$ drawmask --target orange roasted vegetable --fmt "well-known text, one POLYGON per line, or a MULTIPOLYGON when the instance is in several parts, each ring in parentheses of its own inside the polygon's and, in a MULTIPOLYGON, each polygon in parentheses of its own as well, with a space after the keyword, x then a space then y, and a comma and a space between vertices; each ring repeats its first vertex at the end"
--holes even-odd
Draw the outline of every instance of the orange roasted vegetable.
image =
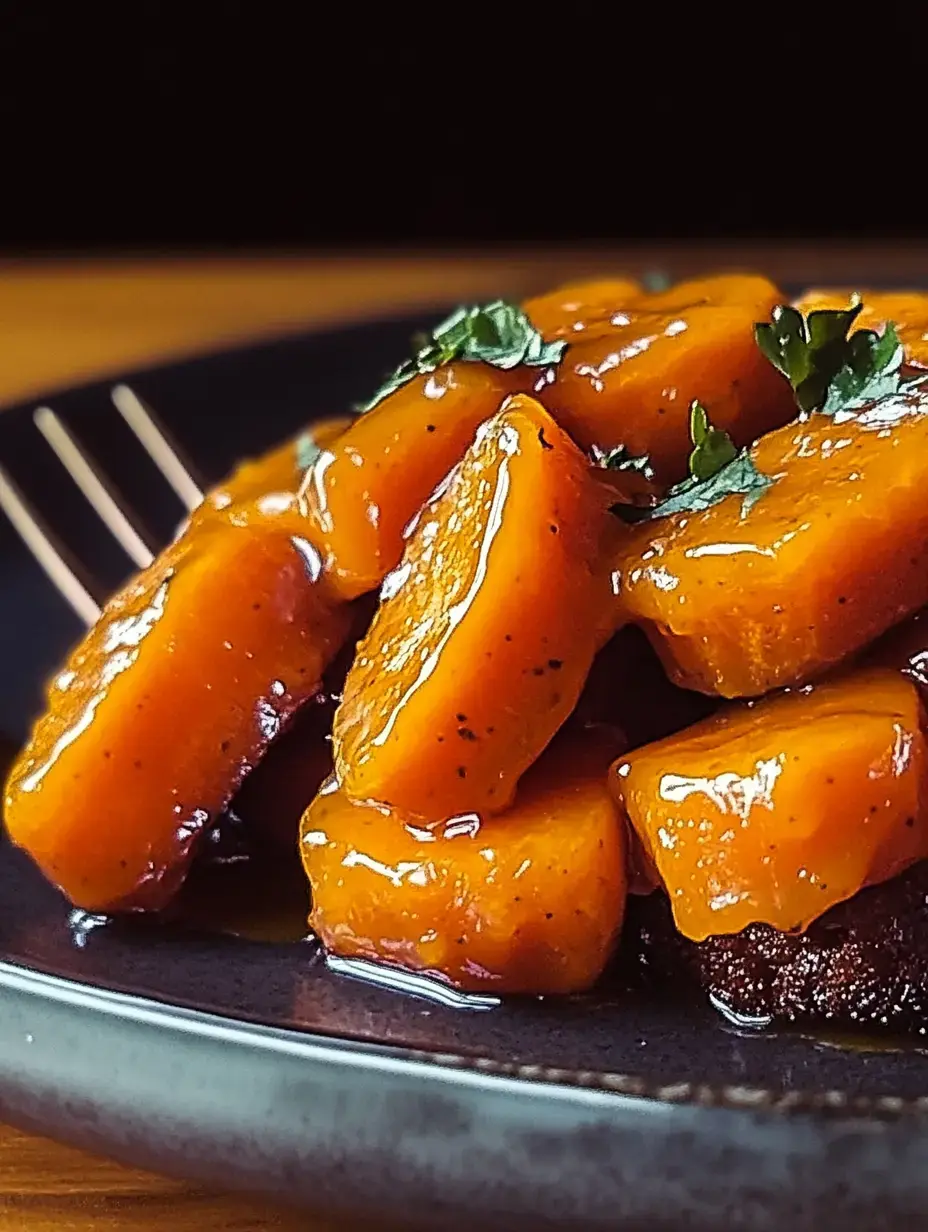
POLYGON ((305 486, 304 493, 313 529, 312 540, 321 546, 329 582, 343 597, 352 598, 377 587, 402 556, 405 529, 448 471, 460 460, 480 423, 494 414, 510 391, 531 388, 539 369, 527 368, 505 371, 484 364, 464 361, 449 364, 426 376, 418 376, 355 421, 349 430, 324 450, 305 486))
POLYGON ((775 480, 746 513, 741 495, 730 495, 703 512, 674 514, 640 525, 620 550, 621 595, 619 621, 642 622, 674 681, 684 686, 726 696, 749 696, 810 679, 865 646, 888 627, 928 602, 928 394, 915 392, 887 398, 852 418, 817 415, 766 436, 750 452, 757 470, 775 480))
POLYGON ((297 493, 306 468, 301 463, 301 454, 307 442, 321 449, 338 439, 355 420, 350 415, 318 421, 298 437, 287 441, 257 458, 242 461, 231 475, 210 491, 205 498, 203 512, 224 510, 231 505, 258 499, 266 495, 280 493, 297 493))
POLYGON ((618 937, 626 898, 625 828, 607 787, 607 765, 616 752, 615 741, 600 734, 556 742, 520 784, 515 803, 505 815, 484 819, 474 815, 424 827, 395 811, 354 803, 333 783, 321 793, 303 818, 301 854, 312 888, 311 927, 330 950, 341 956, 369 958, 441 975, 461 989, 516 993, 570 993, 590 987, 602 970, 618 937))
POLYGON ((534 399, 518 395, 478 431, 475 441, 434 502, 422 511, 399 569, 385 583, 382 602, 348 676, 333 731, 337 776, 350 799, 383 801, 408 814, 434 819, 472 810, 498 811, 510 805, 517 782, 574 708, 594 656, 605 637, 607 615, 613 600, 604 540, 619 525, 608 511, 608 494, 591 475, 583 456, 534 399))
POLYGON ((637 750, 616 764, 613 782, 616 792, 667 890, 678 929, 692 940, 739 931, 749 924, 761 921, 785 932, 800 929, 866 885, 887 880, 928 854, 928 759, 922 727, 924 717, 916 686, 892 669, 870 669, 798 692, 729 707, 685 732, 637 750))
POLYGON ((757 276, 724 276, 682 283, 661 294, 640 295, 619 304, 613 316, 578 336, 539 396, 558 422, 582 448, 626 446, 632 455, 649 455, 659 485, 665 486, 685 477, 691 445, 689 434, 689 406, 695 398, 704 404, 715 427, 726 430, 738 445, 748 444, 765 432, 784 424, 795 415, 795 403, 788 383, 764 358, 754 340, 753 323, 768 320, 772 308, 784 298, 773 284, 757 276))
POLYGON ((523 309, 533 324, 546 340, 563 339, 573 343, 578 340, 576 335, 609 321, 629 303, 641 299, 643 292, 639 284, 629 279, 596 279, 568 284, 542 296, 535 297, 523 303, 523 309))
POLYGON ((39 720, 6 785, 5 820, 10 835, 77 906, 97 912, 163 908, 182 882, 199 836, 225 805, 247 771, 299 705, 317 691, 324 667, 348 632, 350 613, 328 605, 316 581, 320 561, 272 525, 241 528, 214 524, 190 530, 114 598, 50 687, 47 713, 39 720))
POLYGON ((807 291, 794 304, 803 314, 823 310, 846 310, 852 303, 856 294, 864 305, 855 323, 854 329, 881 330, 888 322, 895 324, 898 336, 903 345, 907 363, 917 367, 928 368, 928 295, 914 291, 878 293, 840 289, 815 289, 807 291))

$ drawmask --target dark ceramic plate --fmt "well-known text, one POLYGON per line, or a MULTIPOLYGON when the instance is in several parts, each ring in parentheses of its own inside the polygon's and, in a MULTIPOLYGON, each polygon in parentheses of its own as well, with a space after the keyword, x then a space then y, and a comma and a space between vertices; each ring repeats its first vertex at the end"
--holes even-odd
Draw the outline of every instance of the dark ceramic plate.
MULTIPOLYGON (((137 1164, 223 1186, 238 1185, 312 1207, 431 1228, 741 1228, 883 1228, 928 1211, 928 1057, 918 1050, 847 1051, 796 1035, 739 1033, 707 1007, 655 1003, 615 978, 590 996, 566 1001, 528 1000, 464 1009, 413 993, 394 992, 328 969, 310 941, 262 942, 204 931, 121 925, 76 917, 19 853, 0 845, 0 1118, 137 1164)), ((236 459, 362 397, 406 349, 416 321, 392 321, 235 352, 138 375, 130 383, 160 414, 208 479, 221 477, 236 459)), ((0 726, 15 743, 39 706, 40 684, 80 630, 8 526, 0 520, 0 726)), ((168 537, 178 513, 109 406, 109 386, 57 396, 50 402, 121 480, 158 535, 168 537)), ((80 555, 100 560, 102 536, 37 444, 29 407, 0 415, 0 458, 30 494, 43 493, 80 555)), ((117 584, 125 566, 105 556, 109 583, 117 584)))

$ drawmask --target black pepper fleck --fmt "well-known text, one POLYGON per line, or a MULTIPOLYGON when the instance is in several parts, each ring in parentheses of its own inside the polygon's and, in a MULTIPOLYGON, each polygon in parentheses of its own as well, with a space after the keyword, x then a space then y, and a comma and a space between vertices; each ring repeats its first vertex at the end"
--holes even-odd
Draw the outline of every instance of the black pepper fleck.
POLYGON ((545 449, 552 449, 555 447, 547 441, 544 434, 544 429, 540 428, 538 431, 538 439, 541 445, 545 449))
POLYGON ((549 526, 550 533, 555 534, 555 535, 559 533, 559 529, 558 526, 552 523, 549 526))
POLYGON ((220 745, 220 749, 223 753, 227 752, 230 746, 230 742, 227 740, 223 740, 220 745))
POLYGON ((456 716, 458 723, 463 723, 467 721, 467 716, 463 713, 457 713, 456 716))
POLYGON ((460 727, 457 729, 457 733, 462 739, 473 742, 477 740, 478 738, 475 733, 471 729, 464 727, 460 727))
POLYGON ((436 430, 435 424, 427 424, 426 427, 427 432, 432 433, 436 430))
POLYGON ((551 912, 547 912, 545 913, 545 917, 548 921, 549 920, 553 919, 553 913, 551 912))
POLYGON ((553 670, 559 670, 562 668, 563 664, 561 660, 552 658, 548 660, 548 666, 553 670))
POLYGON ((467 772, 465 766, 457 766, 457 773, 460 778, 466 778, 467 772))
POLYGON ((532 669, 534 675, 539 677, 544 675, 545 667, 537 666, 532 669))

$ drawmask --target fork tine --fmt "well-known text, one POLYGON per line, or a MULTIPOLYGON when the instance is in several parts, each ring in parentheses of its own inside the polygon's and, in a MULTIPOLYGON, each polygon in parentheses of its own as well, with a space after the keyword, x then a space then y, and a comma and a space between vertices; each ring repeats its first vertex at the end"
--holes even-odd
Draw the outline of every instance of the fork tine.
POLYGON ((0 466, 0 507, 55 587, 84 623, 89 627, 97 620, 102 608, 68 565, 37 517, 25 501, 4 469, 0 466))
POLYGON ((154 420, 150 411, 136 394, 127 385, 121 384, 113 388, 111 395, 114 405, 189 512, 193 512, 202 502, 204 493, 182 462, 154 420))
POLYGON ((154 554, 112 496, 89 458, 83 451, 66 426, 49 407, 41 407, 36 410, 33 417, 35 424, 73 480, 104 523, 138 568, 145 568, 154 560, 154 554))

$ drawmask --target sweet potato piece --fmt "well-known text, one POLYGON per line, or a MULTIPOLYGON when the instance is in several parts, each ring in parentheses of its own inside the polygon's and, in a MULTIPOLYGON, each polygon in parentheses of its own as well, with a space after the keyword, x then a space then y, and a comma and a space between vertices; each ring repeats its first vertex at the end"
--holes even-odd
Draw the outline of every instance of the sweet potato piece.
POLYGON ((745 514, 741 497, 733 494, 702 513, 673 515, 640 525, 620 550, 621 617, 643 624, 672 677, 683 686, 726 696, 749 696, 808 680, 860 649, 894 623, 928 602, 928 395, 913 393, 881 401, 853 418, 832 419, 821 414, 768 435, 750 453, 758 470, 776 481, 745 514))
POLYGON ((607 324, 617 312, 644 295, 638 283, 629 279, 599 279, 582 281, 564 285, 551 292, 523 302, 523 309, 535 327, 547 341, 563 338, 572 343, 577 341, 577 334, 603 324, 607 324))
POLYGON ((265 526, 262 531, 217 525, 189 531, 112 600, 50 688, 47 713, 39 720, 6 785, 5 818, 9 834, 76 905, 95 912, 162 908, 182 882, 197 840, 294 710, 317 690, 324 667, 347 633, 349 613, 328 608, 302 554, 289 535, 265 526))
POLYGON ((578 336, 540 395, 549 411, 581 447, 611 448, 623 444, 635 455, 649 454, 658 484, 664 486, 685 477, 690 450, 689 407, 694 398, 705 404, 714 426, 726 430, 739 445, 749 444, 766 431, 784 424, 796 414, 790 386, 762 355, 754 340, 753 324, 767 320, 773 307, 784 298, 768 280, 753 276, 727 276, 682 283, 661 294, 641 295, 617 306, 611 319, 578 336))
POLYGON ((556 743, 520 783, 515 803, 505 815, 482 820, 475 815, 423 828, 392 810, 352 802, 334 783, 319 796, 303 818, 301 854, 312 888, 311 927, 331 951, 342 956, 366 958, 439 974, 461 989, 533 994, 578 992, 590 986, 600 974, 617 939, 624 912, 626 892, 624 825, 607 787, 607 766, 617 746, 600 735, 556 743))
POLYGON ((232 474, 206 493, 202 505, 193 512, 192 520, 202 523, 216 519, 239 525, 255 517, 261 522, 272 516, 282 518, 298 533, 305 535, 311 530, 304 503, 298 497, 307 472, 301 461, 303 438, 307 437, 321 449, 335 442, 355 420, 351 415, 325 419, 311 425, 305 432, 258 457, 241 462, 232 474))
POLYGON ((510 805, 517 781, 573 710, 598 646, 605 640, 607 612, 613 602, 610 574, 601 567, 606 551, 605 538, 619 523, 608 511, 608 493, 590 473, 583 456, 534 399, 518 395, 480 429, 470 450, 418 521, 399 569, 385 583, 382 601, 346 681, 333 729, 336 772, 349 798, 388 803, 407 813, 433 819, 471 810, 498 811, 510 805))
POLYGON ((442 367, 401 387, 360 418, 320 457, 304 490, 314 542, 321 547, 330 585, 343 597, 352 598, 376 588, 402 557, 405 529, 445 475, 462 458, 478 425, 496 412, 507 395, 514 390, 529 389, 540 373, 532 368, 505 371, 474 362, 458 362, 442 367))
POLYGON ((793 694, 776 695, 753 704, 730 706, 689 730, 628 754, 614 767, 613 787, 667 890, 678 929, 694 941, 715 934, 736 933, 751 923, 766 923, 785 932, 800 929, 866 885, 889 879, 928 854, 927 765, 921 701, 914 685, 892 669, 870 669, 793 694))
POLYGON ((914 366, 928 368, 928 295, 917 292, 871 292, 839 288, 809 290, 794 303, 803 314, 823 310, 846 310, 850 305, 855 294, 862 301, 863 308, 855 323, 855 329, 871 329, 880 330, 889 322, 894 323, 908 363, 914 366))

